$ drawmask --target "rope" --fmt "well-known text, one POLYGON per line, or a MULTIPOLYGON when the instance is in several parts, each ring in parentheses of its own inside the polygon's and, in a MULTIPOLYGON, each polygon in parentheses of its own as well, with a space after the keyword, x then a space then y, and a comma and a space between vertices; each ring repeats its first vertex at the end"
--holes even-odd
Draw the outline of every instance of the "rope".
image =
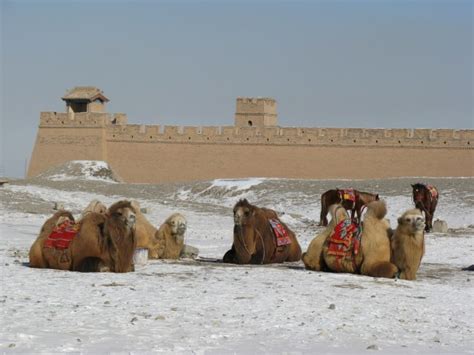
POLYGON ((260 232, 256 229, 255 230, 259 236, 261 240, 262 244, 263 254, 263 256, 261 260, 260 264, 263 264, 264 261, 266 256, 265 246, 263 240, 263 238, 260 232))
MULTIPOLYGON (((254 229, 260 238, 262 245, 263 252, 263 256, 260 262, 260 264, 263 264, 266 256, 265 244, 264 244, 262 235, 261 234, 257 229, 254 229)), ((242 228, 238 228, 240 229, 240 238, 246 252, 251 256, 252 256, 246 245, 245 240, 243 236, 242 228)))
POLYGON ((249 255, 252 256, 252 255, 248 249, 245 243, 244 237, 243 236, 242 227, 240 226, 239 228, 240 232, 240 236, 242 244, 243 244, 244 248, 249 255))

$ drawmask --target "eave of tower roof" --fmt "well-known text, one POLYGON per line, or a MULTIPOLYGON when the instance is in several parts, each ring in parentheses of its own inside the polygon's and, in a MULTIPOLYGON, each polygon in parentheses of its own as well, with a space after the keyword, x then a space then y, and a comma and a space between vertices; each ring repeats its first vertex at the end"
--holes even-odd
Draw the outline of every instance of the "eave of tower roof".
POLYGON ((107 102, 111 100, 104 96, 102 91, 96 87, 90 86, 77 86, 67 92, 62 98, 62 99, 66 101, 77 100, 82 100, 93 101, 97 99, 101 99, 102 101, 107 102))

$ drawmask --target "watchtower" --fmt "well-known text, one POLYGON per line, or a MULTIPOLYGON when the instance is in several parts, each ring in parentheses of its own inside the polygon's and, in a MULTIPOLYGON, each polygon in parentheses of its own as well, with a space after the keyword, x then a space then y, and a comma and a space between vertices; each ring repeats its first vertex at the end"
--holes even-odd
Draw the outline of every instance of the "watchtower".
POLYGON ((77 86, 67 92, 62 98, 66 103, 66 109, 67 113, 74 113, 87 112, 98 113, 105 112, 105 103, 110 100, 102 94, 104 93, 99 89, 95 87, 89 86, 77 86))
POLYGON ((269 127, 278 125, 278 120, 276 108, 277 107, 275 99, 271 98, 248 98, 238 97, 236 103, 235 126, 240 127, 269 127))

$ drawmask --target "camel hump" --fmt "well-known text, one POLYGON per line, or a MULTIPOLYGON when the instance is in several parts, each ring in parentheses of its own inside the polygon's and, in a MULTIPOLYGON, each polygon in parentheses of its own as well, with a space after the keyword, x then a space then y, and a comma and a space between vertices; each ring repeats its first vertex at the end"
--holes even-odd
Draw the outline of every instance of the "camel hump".
POLYGON ((367 206, 367 215, 371 215, 378 219, 383 219, 387 213, 386 203, 382 200, 377 200, 379 201, 374 201, 369 203, 367 206))

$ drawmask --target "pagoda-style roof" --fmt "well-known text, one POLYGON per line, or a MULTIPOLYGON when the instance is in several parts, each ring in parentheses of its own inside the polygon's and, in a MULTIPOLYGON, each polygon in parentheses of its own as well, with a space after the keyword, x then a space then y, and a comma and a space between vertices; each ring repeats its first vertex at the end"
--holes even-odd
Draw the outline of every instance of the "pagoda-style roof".
POLYGON ((105 102, 111 101, 106 97, 104 96, 102 91, 96 87, 90 86, 77 86, 67 92, 65 96, 61 97, 65 101, 89 101, 91 102, 97 99, 99 99, 105 102))

